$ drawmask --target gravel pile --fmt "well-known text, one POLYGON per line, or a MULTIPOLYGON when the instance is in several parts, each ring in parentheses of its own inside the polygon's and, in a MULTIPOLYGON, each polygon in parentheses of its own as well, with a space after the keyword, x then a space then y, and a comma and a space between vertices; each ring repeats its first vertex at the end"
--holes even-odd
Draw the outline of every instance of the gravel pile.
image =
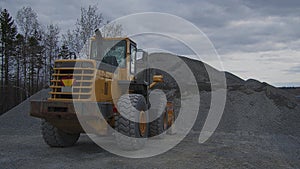
POLYGON ((20 104, 4 114, 0 116, 0 133, 3 135, 12 135, 10 134, 19 135, 30 135, 34 133, 39 132, 40 124, 40 119, 30 117, 29 115, 30 105, 30 100, 42 100, 47 98, 49 90, 48 89, 44 89, 24 101, 20 104))
MULTIPOLYGON (((217 129, 217 132, 223 132, 234 133, 245 132, 255 134, 283 134, 296 136, 300 137, 300 106, 293 102, 285 100, 282 101, 281 105, 276 104, 276 101, 269 97, 264 91, 258 92, 249 93, 249 89, 247 92, 243 91, 229 91, 227 95, 227 99, 225 109, 220 123, 217 129)), ((210 107, 208 106, 210 101, 210 93, 206 92, 201 92, 201 104, 200 109, 196 123, 194 126, 194 130, 201 130, 208 111, 210 107)), ((278 97, 283 97, 282 95, 278 95, 278 97)))
MULTIPOLYGON (((224 72, 225 74, 227 85, 227 97, 225 109, 223 116, 216 132, 225 132, 232 133, 241 132, 261 134, 286 134, 296 136, 300 136, 300 108, 299 101, 291 93, 281 89, 276 88, 266 83, 262 83, 254 79, 250 79, 246 81, 228 72, 224 72)), ((216 77, 223 72, 221 72, 202 62, 182 57, 181 58, 189 67, 194 74, 198 84, 198 88, 200 92, 200 109, 196 123, 193 129, 196 131, 200 131, 203 125, 210 107, 210 97, 211 93, 210 88, 210 81, 206 69, 210 69, 209 71, 214 73, 216 77)), ((160 71, 155 71, 164 76, 165 84, 161 87, 166 91, 171 89, 179 91, 175 81, 168 73, 160 71)), ((162 59, 156 62, 166 61, 173 55, 162 53, 152 54, 155 55, 160 55, 162 59)), ((178 72, 183 64, 177 64, 174 70, 170 69, 171 71, 178 72)), ((183 93, 193 94, 193 90, 189 91, 180 91, 183 93)), ((180 96, 179 92, 175 95, 177 102, 180 96)), ((160 63, 151 63, 155 65, 160 63)))

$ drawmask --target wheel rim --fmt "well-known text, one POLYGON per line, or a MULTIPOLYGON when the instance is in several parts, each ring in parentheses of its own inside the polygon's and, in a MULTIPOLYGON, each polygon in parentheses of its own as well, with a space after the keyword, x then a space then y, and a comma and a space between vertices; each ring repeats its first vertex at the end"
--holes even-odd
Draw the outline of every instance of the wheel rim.
POLYGON ((146 136, 145 135, 147 128, 146 119, 146 115, 144 111, 142 111, 140 112, 139 127, 140 135, 142 136, 146 136))
POLYGON ((164 113, 163 122, 163 129, 166 130, 168 126, 168 124, 167 113, 164 113))

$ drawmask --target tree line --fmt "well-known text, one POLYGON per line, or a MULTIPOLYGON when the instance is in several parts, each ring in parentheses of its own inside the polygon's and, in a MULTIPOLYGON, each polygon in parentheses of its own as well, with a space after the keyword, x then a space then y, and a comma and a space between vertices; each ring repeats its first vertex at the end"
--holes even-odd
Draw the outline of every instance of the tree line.
MULTIPOLYGON (((50 85, 51 75, 53 71, 53 64, 55 59, 74 59, 78 56, 86 41, 92 36, 95 29, 107 24, 102 15, 95 6, 89 6, 86 8, 81 8, 81 15, 77 20, 73 29, 61 34, 61 29, 55 24, 43 25, 39 22, 37 13, 30 7, 23 7, 17 11, 15 18, 13 18, 7 9, 0 9, 0 70, 1 71, 0 78, 0 102, 0 115, 29 97, 38 91, 50 85)), ((122 29, 120 25, 112 26, 108 36, 114 36, 121 35, 122 29)))

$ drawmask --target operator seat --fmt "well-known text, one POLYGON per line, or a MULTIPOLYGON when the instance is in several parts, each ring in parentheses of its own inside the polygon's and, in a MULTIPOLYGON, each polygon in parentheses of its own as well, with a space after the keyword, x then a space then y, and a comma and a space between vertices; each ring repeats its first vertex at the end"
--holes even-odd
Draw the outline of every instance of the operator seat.
POLYGON ((104 63, 108 64, 112 66, 118 67, 118 64, 117 60, 115 56, 105 56, 102 61, 104 63))

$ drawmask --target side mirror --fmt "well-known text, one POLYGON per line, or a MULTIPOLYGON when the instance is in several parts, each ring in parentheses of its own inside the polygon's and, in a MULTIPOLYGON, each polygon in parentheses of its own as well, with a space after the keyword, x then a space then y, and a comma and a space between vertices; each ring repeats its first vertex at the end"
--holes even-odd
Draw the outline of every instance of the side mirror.
POLYGON ((137 49, 137 58, 135 59, 139 60, 140 63, 147 63, 148 57, 148 53, 142 49, 137 49))

